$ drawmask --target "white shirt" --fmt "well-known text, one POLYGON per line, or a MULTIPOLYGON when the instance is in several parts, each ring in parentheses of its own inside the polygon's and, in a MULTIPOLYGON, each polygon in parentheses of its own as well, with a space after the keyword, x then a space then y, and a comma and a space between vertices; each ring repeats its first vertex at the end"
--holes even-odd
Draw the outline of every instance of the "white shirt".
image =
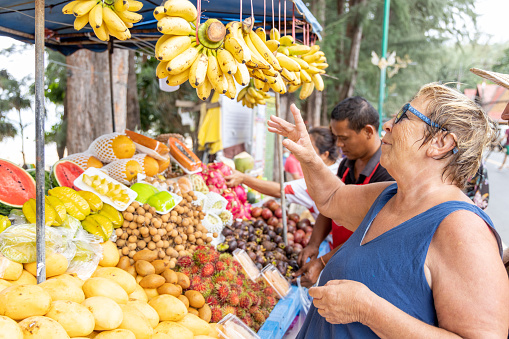
MULTIPOLYGON (((306 184, 305 179, 301 178, 284 184, 284 190, 287 203, 295 203, 303 206, 307 208, 316 220, 319 212, 315 203, 309 195, 306 184)), ((338 159, 338 161, 328 167, 331 172, 336 176, 338 169, 339 165, 342 159, 338 159)))

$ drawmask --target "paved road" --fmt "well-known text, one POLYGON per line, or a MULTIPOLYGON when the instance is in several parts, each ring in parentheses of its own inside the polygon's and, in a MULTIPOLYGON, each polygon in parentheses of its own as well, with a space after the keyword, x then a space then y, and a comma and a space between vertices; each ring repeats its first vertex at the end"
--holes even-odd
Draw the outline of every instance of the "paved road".
POLYGON ((505 245, 509 246, 509 158, 506 162, 504 169, 498 170, 504 157, 502 153, 497 152, 490 155, 486 164, 488 169, 488 173, 490 193, 489 205, 486 211, 492 220, 505 245))

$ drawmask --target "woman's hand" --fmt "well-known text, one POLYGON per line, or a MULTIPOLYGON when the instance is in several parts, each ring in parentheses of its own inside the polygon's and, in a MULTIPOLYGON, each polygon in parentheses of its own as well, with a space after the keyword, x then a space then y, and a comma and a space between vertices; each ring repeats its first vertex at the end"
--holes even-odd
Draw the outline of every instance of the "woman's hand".
POLYGON ((234 170, 232 174, 233 175, 225 176, 226 184, 229 187, 235 187, 243 183, 244 179, 244 173, 240 172, 241 171, 234 170))
POLYGON ((324 286, 311 288, 309 291, 310 296, 314 298, 313 303, 317 309, 319 314, 332 324, 345 324, 355 322, 361 322, 361 324, 369 312, 370 304, 370 299, 374 294, 363 284, 359 282, 348 280, 331 280, 324 286))
POLYGON ((302 275, 301 280, 301 285, 305 287, 309 288, 315 284, 319 277, 321 272, 324 267, 320 259, 314 259, 309 262, 304 264, 298 271, 293 274, 294 280, 295 281, 297 277, 302 275))
POLYGON ((292 113, 295 121, 295 125, 275 116, 271 116, 268 122, 268 131, 281 135, 284 137, 289 138, 283 141, 283 145, 295 155, 295 156, 301 163, 306 162, 310 162, 316 155, 305 125, 301 116, 300 111, 293 103, 290 107, 292 113))

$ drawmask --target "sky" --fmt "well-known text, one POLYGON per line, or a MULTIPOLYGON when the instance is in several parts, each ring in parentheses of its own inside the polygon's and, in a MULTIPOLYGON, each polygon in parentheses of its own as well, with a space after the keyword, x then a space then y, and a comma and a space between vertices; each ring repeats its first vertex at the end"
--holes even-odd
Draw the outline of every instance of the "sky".
MULTIPOLYGON (((488 41, 492 43, 505 43, 509 42, 503 23, 506 19, 509 12, 509 0, 476 0, 476 12, 480 15, 477 22, 479 31, 485 34, 481 41, 484 42, 488 41)), ((22 53, 9 57, 0 56, 0 68, 4 68, 18 80, 28 75, 35 77, 35 63, 34 59, 35 55, 33 46, 29 46, 29 48, 22 53)), ((35 119, 34 110, 27 110, 22 113, 22 119, 24 124, 30 124, 25 129, 25 154, 27 163, 35 163, 35 119)), ((21 144, 21 138, 18 136, 13 139, 6 139, 0 143, 0 158, 4 158, 22 165, 21 144)), ((45 122, 46 131, 50 129, 52 125, 59 121, 57 109, 54 105, 47 103, 46 108, 48 116, 45 122)), ((58 157, 55 144, 48 144, 45 148, 45 162, 47 167, 57 161, 58 157)), ((8 47, 14 44, 23 44, 10 38, 0 37, 0 50, 8 47)), ((16 124, 19 122, 17 112, 8 112, 7 117, 16 124)))

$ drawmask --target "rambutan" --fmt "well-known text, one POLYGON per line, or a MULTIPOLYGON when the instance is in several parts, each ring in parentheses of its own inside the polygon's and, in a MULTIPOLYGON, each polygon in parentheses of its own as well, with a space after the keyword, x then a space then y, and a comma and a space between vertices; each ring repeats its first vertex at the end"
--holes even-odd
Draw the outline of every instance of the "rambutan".
POLYGON ((230 270, 223 272, 223 276, 225 277, 228 282, 230 282, 234 283, 236 278, 236 275, 230 270))
POLYGON ((201 276, 205 277, 209 277, 213 275, 214 273, 214 265, 210 263, 205 263, 207 264, 203 265, 201 272, 201 276))
POLYGON ((222 309, 216 306, 212 306, 211 309, 211 322, 216 323, 222 319, 223 318, 223 314, 222 309))
POLYGON ((247 314, 246 315, 246 316, 240 319, 249 327, 253 327, 254 323, 254 322, 251 316, 247 314))
POLYGON ((209 254, 202 251, 196 251, 198 252, 194 252, 193 257, 197 265, 201 266, 209 262, 210 260, 210 256, 209 254))
POLYGON ((256 306, 255 307, 254 305, 249 308, 249 313, 253 315, 256 312, 260 310, 260 308, 256 306))
POLYGON ((193 259, 189 256, 183 256, 178 259, 176 265, 184 268, 189 267, 194 264, 193 259))
POLYGON ((191 280, 190 278, 190 283, 191 289, 195 289, 192 287, 203 282, 203 279, 199 276, 192 276, 191 280))
POLYGON ((204 284, 206 289, 205 290, 202 294, 205 298, 211 294, 214 289, 214 286, 210 279, 207 279, 203 281, 203 285, 204 284))
POLYGON ((188 277, 192 275, 191 272, 190 268, 188 267, 189 268, 184 268, 180 269, 180 273, 182 273, 188 276, 188 277))
POLYGON ((228 302, 233 306, 238 306, 240 302, 238 293, 236 291, 232 291, 228 300, 228 302))
POLYGON ((214 295, 210 295, 205 298, 206 305, 207 304, 212 307, 212 306, 216 306, 219 305, 219 302, 216 296, 214 295))
POLYGON ((223 317, 227 315, 227 314, 231 314, 236 315, 236 308, 232 306, 228 305, 224 306, 222 308, 223 317))
POLYGON ((263 294, 266 296, 274 296, 275 293, 273 288, 269 286, 265 288, 264 287, 263 294))
POLYGON ((246 309, 248 308, 252 305, 252 301, 248 294, 246 293, 241 293, 239 297, 239 306, 246 309))
POLYGON ((264 300, 263 306, 271 309, 276 305, 277 301, 276 298, 275 298, 271 296, 265 296, 263 302, 264 300))
POLYGON ((192 274, 198 274, 198 273, 200 269, 198 265, 192 265, 190 268, 191 275, 192 274))
POLYGON ((245 310, 241 308, 237 308, 237 316, 240 318, 242 318, 246 316, 246 312, 245 310))
POLYGON ((265 322, 265 317, 261 311, 259 310, 255 311, 254 313, 255 314, 251 313, 253 318, 256 322, 261 323, 265 322))
POLYGON ((254 322, 253 328, 255 332, 258 332, 262 325, 263 324, 257 323, 259 322, 254 322))
POLYGON ((227 283, 219 283, 218 285, 217 283, 215 287, 216 291, 216 295, 217 295, 219 300, 222 301, 224 301, 228 299, 230 295, 231 291, 227 283))
POLYGON ((266 288, 266 283, 264 279, 259 279, 257 282, 258 287, 258 291, 260 291, 266 288))
POLYGON ((224 262, 220 261, 218 261, 217 263, 216 261, 215 268, 217 272, 220 272, 225 271, 227 268, 224 262))
POLYGON ((248 294, 250 297, 252 301, 252 305, 255 306, 259 306, 261 301, 259 297, 255 293, 251 292, 248 292, 248 294))
POLYGON ((197 283, 199 284, 191 285, 191 289, 201 293, 203 295, 207 290, 207 288, 205 284, 203 283, 197 283))
POLYGON ((218 275, 213 278, 213 282, 216 284, 221 283, 226 283, 227 281, 225 277, 221 275, 218 275))

